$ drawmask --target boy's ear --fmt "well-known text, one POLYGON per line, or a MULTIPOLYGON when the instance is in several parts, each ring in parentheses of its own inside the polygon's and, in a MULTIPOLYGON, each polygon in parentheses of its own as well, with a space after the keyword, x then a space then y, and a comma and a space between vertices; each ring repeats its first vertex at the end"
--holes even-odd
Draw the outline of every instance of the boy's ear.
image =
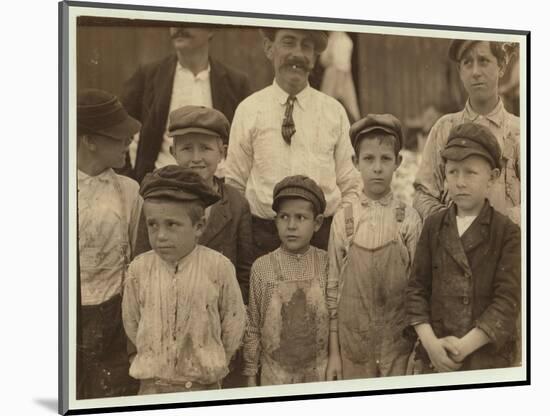
POLYGON ((321 227, 323 223, 324 219, 324 215, 322 214, 318 214, 315 218, 314 220, 315 224, 314 229, 316 233, 321 227))
POLYGON ((97 146, 91 136, 87 134, 83 135, 82 134, 81 143, 82 143, 91 151, 95 151, 97 146))
POLYGON ((400 166, 403 160, 403 158, 401 154, 399 152, 396 158, 396 170, 400 166))
POLYGON ((358 158, 355 154, 353 155, 352 156, 352 162, 357 169, 358 165, 358 158))
POLYGON ((227 154, 228 146, 227 144, 223 144, 222 147, 222 152, 223 158, 227 158, 227 154))
POLYGON ((169 150, 170 154, 175 158, 175 154, 174 145, 172 145, 174 144, 170 145, 169 150))
POLYGON ((496 168, 495 168, 491 170, 490 176, 490 180, 491 184, 496 182, 499 177, 501 173, 500 169, 496 168))
POLYGON ((195 236, 197 240, 201 237, 205 229, 206 219, 204 215, 194 224, 194 230, 195 236))

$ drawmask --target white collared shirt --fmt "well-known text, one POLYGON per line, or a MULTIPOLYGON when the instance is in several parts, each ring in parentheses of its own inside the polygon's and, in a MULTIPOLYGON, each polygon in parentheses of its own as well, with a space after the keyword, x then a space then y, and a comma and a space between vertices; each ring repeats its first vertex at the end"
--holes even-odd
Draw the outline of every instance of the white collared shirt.
POLYGON ((323 191, 327 202, 326 215, 333 215, 343 202, 350 202, 358 197, 362 187, 361 176, 352 163, 353 150, 349 136, 349 122, 344 109, 335 99, 308 86, 297 95, 293 110, 293 118, 296 130, 289 145, 284 141, 281 131, 288 94, 274 81, 272 85, 249 96, 237 108, 231 129, 225 172, 227 183, 241 191, 249 202, 252 214, 263 219, 273 219, 275 214, 271 207, 273 189, 276 183, 291 175, 304 174, 316 181, 323 191))
POLYGON ((228 373, 228 364, 241 343, 246 321, 246 311, 232 263, 222 254, 198 244, 194 249, 175 264, 169 264, 153 251, 141 254, 130 265, 126 281, 122 306, 122 316, 126 333, 138 350, 130 368, 130 376, 139 379, 159 378, 174 382, 188 381, 209 384, 219 381, 228 373))
POLYGON ((95 305, 103 303, 121 292, 125 270, 128 264, 135 242, 142 205, 142 199, 138 192, 140 186, 133 180, 124 176, 116 175, 112 169, 108 169, 98 175, 90 176, 79 170, 78 175, 78 199, 79 245, 81 292, 81 301, 83 305, 95 305))
MULTIPOLYGON (((188 105, 193 105, 204 106, 209 108, 213 108, 210 80, 210 65, 204 70, 195 75, 189 69, 185 68, 178 62, 175 70, 172 93, 169 110, 169 113, 181 107, 188 105)), ((169 118, 167 118, 165 131, 161 148, 157 157, 155 164, 156 169, 169 165, 177 164, 170 152, 170 147, 173 142, 173 138, 167 135, 169 118)))

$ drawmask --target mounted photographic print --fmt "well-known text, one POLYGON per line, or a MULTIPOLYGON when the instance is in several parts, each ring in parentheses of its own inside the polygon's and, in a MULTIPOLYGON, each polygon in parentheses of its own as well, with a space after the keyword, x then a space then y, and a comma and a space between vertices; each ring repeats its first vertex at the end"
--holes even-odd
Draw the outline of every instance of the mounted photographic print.
POLYGON ((76 2, 60 2, 60 192, 61 196, 59 413, 69 414, 349 396, 529 384, 529 88, 529 32, 395 23, 76 2))

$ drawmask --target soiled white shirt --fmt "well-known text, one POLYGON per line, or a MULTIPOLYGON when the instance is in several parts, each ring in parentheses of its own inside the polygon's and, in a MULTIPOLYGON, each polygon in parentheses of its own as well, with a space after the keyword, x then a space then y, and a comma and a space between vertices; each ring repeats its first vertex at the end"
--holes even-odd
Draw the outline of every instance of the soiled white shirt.
POLYGON ((231 129, 228 151, 225 169, 226 182, 240 190, 249 202, 252 214, 263 219, 273 219, 275 214, 271 207, 273 187, 286 176, 302 174, 314 179, 324 192, 327 203, 325 215, 332 216, 343 202, 350 202, 358 197, 362 187, 360 174, 354 167, 352 161, 353 150, 349 136, 349 122, 344 109, 335 99, 308 86, 297 95, 293 110, 293 116, 296 132, 292 137, 290 146, 284 141, 281 131, 288 94, 275 83, 248 97, 237 107, 231 129))
POLYGON ((138 183, 128 177, 117 175, 112 169, 108 169, 98 175, 90 176, 78 170, 79 255, 80 259, 81 298, 82 305, 95 305, 105 302, 121 291, 125 270, 129 262, 137 234, 137 229, 142 206, 142 199, 138 192, 139 188, 138 183))
POLYGON ((246 312, 232 263, 220 253, 198 244, 192 251, 175 265, 165 262, 153 250, 138 256, 130 265, 124 291, 122 308, 123 322, 127 335, 136 347, 137 353, 130 367, 130 375, 138 379, 159 378, 172 382, 188 381, 209 384, 219 381, 228 373, 228 363, 240 345, 245 328, 246 312))

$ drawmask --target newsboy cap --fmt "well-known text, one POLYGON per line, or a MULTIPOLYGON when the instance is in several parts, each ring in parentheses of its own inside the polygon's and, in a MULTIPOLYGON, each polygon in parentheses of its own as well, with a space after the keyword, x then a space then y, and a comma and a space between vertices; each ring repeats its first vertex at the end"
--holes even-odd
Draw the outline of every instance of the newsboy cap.
POLYGON ((221 138, 224 143, 228 142, 230 126, 229 122, 223 113, 215 109, 202 106, 189 105, 176 109, 169 114, 169 120, 168 135, 172 137, 184 135, 190 133, 200 133, 221 138))
POLYGON ((210 206, 222 198, 204 181, 199 174, 188 169, 183 168, 177 165, 169 165, 151 172, 146 175, 141 184, 140 193, 144 200, 152 198, 173 200, 174 201, 200 201, 204 207, 210 206))
POLYGON ((273 197, 272 210, 277 211, 281 199, 291 197, 301 198, 311 202, 315 207, 318 213, 323 213, 326 208, 326 202, 324 194, 322 190, 315 181, 304 175, 295 175, 286 177, 275 185, 273 192, 273 197))
POLYGON ((109 137, 118 140, 124 140, 130 138, 140 130, 141 126, 140 122, 129 116, 117 97, 109 92, 97 89, 82 89, 77 94, 77 128, 80 134, 97 134, 109 137))
POLYGON ((313 39, 315 47, 315 52, 319 53, 323 52, 326 48, 328 43, 328 38, 329 34, 328 31, 316 30, 303 29, 295 28, 261 28, 260 32, 263 37, 273 41, 275 38, 277 31, 282 29, 289 30, 302 31, 307 32, 309 36, 313 39))
POLYGON ((401 149, 403 144, 403 134, 401 122, 396 117, 391 114, 368 114, 367 116, 359 120, 352 125, 349 133, 353 148, 355 149, 357 143, 361 136, 372 131, 380 130, 392 135, 398 140, 398 149, 401 149))
POLYGON ((492 168, 501 168, 501 163, 502 155, 500 146, 496 138, 493 134, 487 127, 473 123, 466 123, 455 126, 451 129, 446 146, 441 153, 441 157, 445 160, 460 161, 472 155, 478 155, 484 158, 491 164, 492 168))

